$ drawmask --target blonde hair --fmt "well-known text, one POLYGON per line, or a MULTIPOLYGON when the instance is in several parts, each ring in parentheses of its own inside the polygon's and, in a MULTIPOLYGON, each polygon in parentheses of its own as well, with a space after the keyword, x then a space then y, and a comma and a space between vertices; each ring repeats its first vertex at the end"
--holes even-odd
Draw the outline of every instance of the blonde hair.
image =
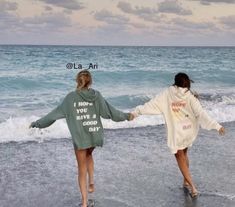
POLYGON ((92 83, 92 79, 91 74, 88 70, 84 70, 80 71, 77 75, 76 79, 77 85, 77 89, 80 90, 84 88, 88 88, 92 83))

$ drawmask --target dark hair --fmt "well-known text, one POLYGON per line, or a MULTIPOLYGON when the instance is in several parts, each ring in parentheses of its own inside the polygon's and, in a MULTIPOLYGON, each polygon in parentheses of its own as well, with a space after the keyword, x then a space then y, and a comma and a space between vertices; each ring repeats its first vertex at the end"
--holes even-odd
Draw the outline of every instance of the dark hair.
POLYGON ((88 88, 92 83, 92 78, 91 73, 87 70, 84 70, 80 71, 77 75, 76 79, 77 85, 77 89, 79 89, 79 90, 84 88, 88 88))
POLYGON ((189 91, 191 87, 191 82, 192 82, 194 81, 190 80, 189 76, 185 73, 179 73, 175 75, 175 83, 172 85, 185 88, 187 88, 189 91))
POLYGON ((186 88, 197 98, 199 98, 199 95, 195 92, 193 92, 190 90, 191 86, 191 82, 194 83, 194 81, 190 79, 188 75, 185 73, 179 73, 175 75, 175 83, 172 85, 179 87, 186 88))

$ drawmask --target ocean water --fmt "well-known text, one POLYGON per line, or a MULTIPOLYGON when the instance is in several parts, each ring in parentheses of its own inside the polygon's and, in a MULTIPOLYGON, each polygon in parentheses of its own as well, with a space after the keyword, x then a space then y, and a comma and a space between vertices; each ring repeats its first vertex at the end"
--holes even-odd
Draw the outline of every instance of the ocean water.
MULTIPOLYGON (((28 128, 30 123, 49 112, 59 104, 68 92, 75 90, 76 85, 75 78, 81 67, 87 69, 90 63, 98 67, 90 69, 93 77, 93 88, 99 90, 108 101, 117 108, 124 111, 131 111, 134 107, 147 101, 169 86, 173 84, 174 75, 179 72, 186 72, 195 82, 192 86, 192 90, 196 91, 200 95, 200 99, 202 104, 211 116, 220 122, 230 122, 235 121, 235 47, 138 47, 74 46, 9 46, 5 45, 0 47, 0 138, 0 142, 21 141, 36 140, 41 141, 45 139, 60 138, 65 138, 70 137, 65 120, 59 120, 49 128, 41 130, 28 128)), ((120 128, 146 127, 150 125, 158 125, 163 123, 163 118, 160 116, 142 116, 131 122, 115 123, 109 120, 104 120, 104 127, 109 129, 120 128)))

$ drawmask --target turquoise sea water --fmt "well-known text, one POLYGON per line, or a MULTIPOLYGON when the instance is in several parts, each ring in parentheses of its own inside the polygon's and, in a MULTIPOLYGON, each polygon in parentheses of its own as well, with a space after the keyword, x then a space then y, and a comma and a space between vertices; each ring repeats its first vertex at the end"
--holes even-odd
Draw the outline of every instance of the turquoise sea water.
MULTIPOLYGON (((0 47, 0 132, 5 135, 1 138, 0 142, 4 142, 42 138, 57 138, 70 136, 64 121, 59 121, 52 128, 43 133, 38 131, 30 132, 27 127, 29 123, 47 113, 59 104, 67 93, 76 88, 75 76, 81 69, 69 69, 65 67, 69 64, 77 68, 80 64, 84 69, 88 67, 90 63, 98 65, 98 68, 90 70, 93 76, 93 88, 99 90, 111 104, 120 109, 126 111, 132 110, 136 106, 145 102, 173 83, 174 75, 179 72, 186 72, 195 82, 191 88, 200 94, 200 100, 211 116, 221 122, 230 122, 235 120, 235 47, 123 47, 89 46, 85 47, 77 46, 9 46, 5 45, 0 47)), ((116 128, 145 126, 164 123, 160 116, 148 117, 144 116, 131 123, 114 123, 110 121, 104 121, 105 128, 116 128)))

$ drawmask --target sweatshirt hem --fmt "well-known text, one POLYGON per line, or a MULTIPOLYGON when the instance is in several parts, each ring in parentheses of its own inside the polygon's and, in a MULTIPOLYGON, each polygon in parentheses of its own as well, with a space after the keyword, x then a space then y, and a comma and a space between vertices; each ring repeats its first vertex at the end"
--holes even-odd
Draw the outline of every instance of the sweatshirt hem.
POLYGON ((183 150, 187 148, 192 147, 192 144, 189 145, 177 148, 172 149, 171 147, 170 149, 172 154, 176 154, 178 150, 183 150))
POLYGON ((83 147, 77 147, 76 144, 73 143, 74 149, 77 150, 83 150, 91 148, 100 147, 104 146, 101 144, 97 145, 93 144, 95 145, 90 145, 83 147))

